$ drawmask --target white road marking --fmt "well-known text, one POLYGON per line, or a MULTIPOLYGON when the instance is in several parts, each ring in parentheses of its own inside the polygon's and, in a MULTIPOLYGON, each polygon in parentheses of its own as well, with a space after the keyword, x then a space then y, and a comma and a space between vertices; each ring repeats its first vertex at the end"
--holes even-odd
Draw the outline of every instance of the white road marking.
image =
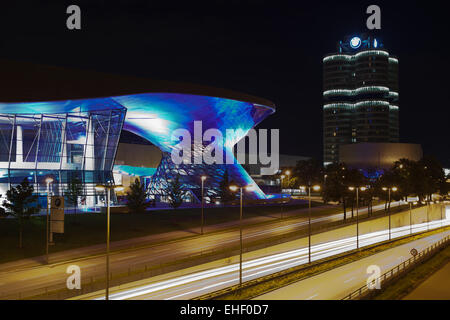
POLYGON ((318 296, 318 294, 314 294, 316 295, 311 296, 304 300, 310 300, 317 296, 318 296))
POLYGON ((344 283, 347 283, 355 279, 355 277, 351 277, 353 278, 350 278, 344 281, 344 283))

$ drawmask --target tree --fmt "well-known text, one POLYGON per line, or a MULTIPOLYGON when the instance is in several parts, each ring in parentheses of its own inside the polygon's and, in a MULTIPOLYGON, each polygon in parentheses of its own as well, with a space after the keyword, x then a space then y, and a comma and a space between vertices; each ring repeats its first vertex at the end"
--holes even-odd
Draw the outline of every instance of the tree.
POLYGON ((344 215, 344 221, 346 218, 346 206, 347 202, 346 200, 347 192, 345 184, 345 177, 347 170, 346 166, 343 164, 334 163, 329 165, 325 168, 325 172, 326 177, 322 194, 325 202, 334 201, 342 203, 343 207, 344 215))
MULTIPOLYGON (((422 188, 420 179, 422 174, 418 166, 417 162, 407 159, 400 159, 394 163, 393 167, 387 172, 389 179, 388 183, 392 186, 396 186, 399 190, 397 192, 400 197, 405 198, 409 195, 420 193, 420 189, 422 188)), ((387 179, 380 177, 381 182, 387 179)), ((388 187, 386 184, 384 187, 388 187)))
POLYGON ((363 174, 358 170, 354 169, 350 169, 344 164, 333 163, 327 166, 324 172, 326 176, 325 183, 322 194, 324 201, 338 201, 343 204, 344 220, 346 220, 346 213, 348 205, 351 204, 352 208, 352 218, 353 216, 353 211, 355 200, 355 192, 348 189, 350 187, 359 187, 367 185, 367 180, 363 174))
POLYGON ((19 223, 19 248, 23 247, 22 241, 23 225, 25 220, 29 219, 31 215, 38 213, 40 208, 37 203, 37 195, 33 194, 34 190, 34 186, 30 185, 28 180, 29 179, 25 178, 21 183, 15 187, 11 187, 11 189, 7 191, 6 195, 7 199, 3 202, 3 206, 8 209, 9 209, 9 213, 17 218, 19 223))
POLYGON ((230 183, 229 179, 228 170, 225 168, 222 178, 219 185, 218 196, 222 202, 223 203, 227 203, 235 199, 235 195, 231 192, 230 187, 230 183))
POLYGON ((184 190, 183 186, 180 182, 180 176, 178 173, 174 179, 173 178, 168 181, 168 189, 167 191, 169 203, 172 208, 177 209, 182 203, 182 198, 184 194, 184 190))
POLYGON ((366 186, 368 183, 366 178, 360 170, 354 169, 345 168, 343 177, 344 194, 348 200, 350 200, 352 212, 352 219, 354 216, 354 209, 356 194, 356 192, 349 190, 349 187, 358 187, 366 186))
MULTIPOLYGON (((385 173, 389 179, 388 183, 399 187, 399 191, 397 193, 401 198, 405 198, 409 195, 417 195, 421 201, 425 199, 431 200, 432 194, 439 191, 441 194, 446 191, 446 179, 444 171, 440 163, 433 156, 425 156, 419 161, 414 161, 406 159, 401 159, 395 163, 393 167, 389 171, 385 173)), ((380 180, 386 180, 387 178, 383 178, 380 180)))
POLYGON ((439 189, 440 190, 440 194, 445 197, 450 194, 450 174, 446 175, 448 176, 444 176, 444 180, 442 181, 441 182, 439 189))
POLYGON ((418 163, 420 170, 423 170, 424 184, 424 191, 423 189, 425 195, 430 202, 432 199, 432 194, 438 192, 444 186, 445 186, 444 182, 446 181, 445 173, 439 161, 435 157, 431 156, 424 156, 418 163))
POLYGON ((78 198, 83 195, 83 186, 81 181, 77 176, 73 176, 68 186, 68 188, 66 192, 66 196, 69 202, 70 203, 75 206, 75 217, 77 213, 78 202, 78 198))
POLYGON ((293 171, 297 186, 310 186, 318 184, 322 185, 323 181, 323 168, 320 162, 315 159, 309 159, 307 160, 298 161, 293 171))
POLYGON ((148 193, 144 184, 140 182, 137 177, 134 182, 130 186, 130 191, 127 192, 126 196, 127 202, 127 206, 131 212, 141 213, 145 211, 145 209, 151 204, 147 201, 148 193))
MULTIPOLYGON (((396 182, 394 176, 394 172, 391 170, 385 170, 384 172, 375 183, 374 185, 375 189, 375 193, 379 198, 380 199, 384 199, 385 201, 385 211, 390 207, 389 194, 389 190, 386 188, 391 188, 398 185, 398 182, 396 182)), ((394 196, 393 192, 391 192, 391 196, 394 196)))
MULTIPOLYGON (((7 214, 6 210, 2 207, 0 207, 0 217, 6 217, 7 215, 7 214)), ((1 197, 3 195, 0 195, 0 199, 1 197)))

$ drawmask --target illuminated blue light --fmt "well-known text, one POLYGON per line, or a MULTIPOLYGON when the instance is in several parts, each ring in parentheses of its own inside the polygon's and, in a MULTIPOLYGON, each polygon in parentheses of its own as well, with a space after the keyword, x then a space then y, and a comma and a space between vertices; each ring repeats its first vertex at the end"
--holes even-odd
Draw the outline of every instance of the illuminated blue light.
POLYGON ((114 165, 113 173, 114 172, 115 172, 128 175, 146 177, 151 176, 156 172, 156 168, 152 168, 136 167, 125 165, 114 165))
MULTIPOLYGON (((140 94, 88 99, 21 103, 0 103, 0 113, 41 115, 40 114, 77 113, 85 112, 90 113, 97 111, 120 109, 126 108, 126 117, 123 125, 123 129, 138 135, 149 141, 164 152, 169 153, 178 142, 172 139, 172 133, 175 129, 184 128, 193 133, 194 121, 202 121, 203 131, 214 128, 224 132, 228 129, 233 129, 235 134, 231 136, 226 135, 227 140, 223 143, 224 154, 231 154, 233 145, 240 140, 255 126, 275 110, 271 107, 229 99, 215 97, 172 93, 146 93, 140 94)), ((234 164, 226 165, 229 173, 229 179, 240 185, 257 185, 242 166, 236 160, 234 164)), ((75 130, 73 135, 67 137, 74 145, 85 140, 86 136, 75 130)), ((192 167, 191 184, 195 189, 198 185, 198 177, 202 174, 200 169, 192 167)), ((267 197, 257 186, 255 191, 246 193, 251 197, 260 199, 267 197)), ((130 169, 132 174, 141 175, 138 169, 130 169)), ((40 170, 39 175, 44 174, 40 170)), ((69 121, 68 126, 72 125, 69 121)))
POLYGON ((350 41, 350 46, 354 49, 356 49, 360 47, 361 45, 361 39, 358 37, 353 37, 350 41))
POLYGON ((374 48, 377 48, 378 47, 378 43, 376 39, 374 39, 374 48))

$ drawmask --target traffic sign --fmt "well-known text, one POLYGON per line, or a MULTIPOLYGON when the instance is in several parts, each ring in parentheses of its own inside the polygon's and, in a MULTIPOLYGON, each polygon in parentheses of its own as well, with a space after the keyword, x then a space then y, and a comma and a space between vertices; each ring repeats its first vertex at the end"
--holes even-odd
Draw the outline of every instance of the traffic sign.
POLYGON ((51 198, 50 217, 50 232, 53 233, 64 233, 64 197, 60 196, 52 196, 51 198))

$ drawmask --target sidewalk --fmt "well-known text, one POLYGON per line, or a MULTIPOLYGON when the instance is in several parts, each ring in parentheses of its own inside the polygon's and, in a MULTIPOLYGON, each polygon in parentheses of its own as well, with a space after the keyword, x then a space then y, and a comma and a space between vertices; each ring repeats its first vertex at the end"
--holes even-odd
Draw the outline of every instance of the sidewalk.
MULTIPOLYGON (((110 242, 110 248, 111 252, 145 246, 160 244, 165 242, 178 241, 186 238, 190 238, 200 236, 200 231, 198 227, 196 230, 191 229, 174 231, 118 241, 110 242)), ((49 260, 51 264, 73 260, 91 256, 104 254, 106 250, 106 243, 100 244, 63 251, 49 254, 49 260)), ((45 256, 38 256, 4 263, 0 265, 0 272, 16 271, 20 269, 30 268, 34 267, 41 266, 45 263, 45 256)), ((210 233, 224 231, 239 227, 239 220, 219 224, 204 226, 204 233, 210 233)), ((266 222, 279 222, 280 214, 268 215, 243 219, 243 225, 248 226, 266 222)), ((308 208, 286 211, 289 206, 285 206, 283 212, 283 220, 289 217, 297 216, 303 213, 307 214, 308 208)), ((310 209, 313 212, 335 207, 330 205, 324 205, 310 209)), ((49 250, 51 253, 51 246, 49 250)))

